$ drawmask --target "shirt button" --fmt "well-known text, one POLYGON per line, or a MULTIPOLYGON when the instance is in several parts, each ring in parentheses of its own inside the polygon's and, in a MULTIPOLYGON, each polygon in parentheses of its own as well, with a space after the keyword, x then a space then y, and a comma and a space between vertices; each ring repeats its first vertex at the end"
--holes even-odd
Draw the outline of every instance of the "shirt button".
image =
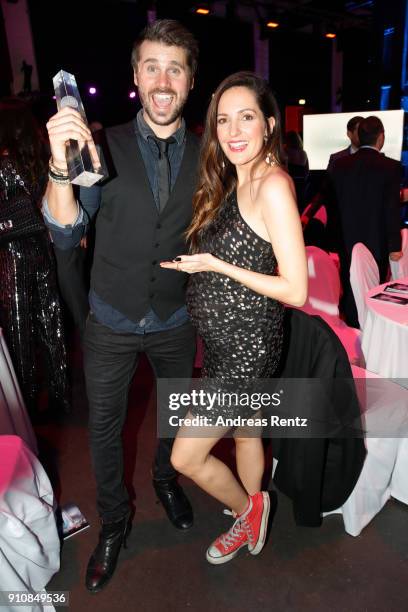
POLYGON ((161 223, 157 223, 156 228, 159 229, 161 228, 161 223))
POLYGON ((149 296, 150 299, 154 298, 154 293, 151 293, 149 296))
POLYGON ((158 248, 160 245, 160 243, 156 242, 158 243, 155 243, 154 247, 155 245, 155 248, 158 248))
POLYGON ((152 263, 152 265, 156 265, 157 264, 157 260, 153 260, 152 263))
POLYGON ((157 279, 154 277, 153 277, 151 278, 151 282, 153 282, 157 279))

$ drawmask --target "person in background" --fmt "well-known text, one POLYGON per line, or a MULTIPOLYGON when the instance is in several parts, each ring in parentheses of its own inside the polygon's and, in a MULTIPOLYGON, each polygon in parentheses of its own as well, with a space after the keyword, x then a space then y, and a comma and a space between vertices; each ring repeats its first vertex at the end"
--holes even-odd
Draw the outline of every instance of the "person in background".
POLYGON ((299 134, 295 131, 289 131, 285 134, 284 141, 284 147, 287 159, 287 169, 294 182, 296 193, 298 208, 301 214, 307 204, 307 195, 309 176, 309 166, 307 154, 303 147, 303 143, 299 134))
POLYGON ((354 116, 348 121, 347 126, 347 136, 350 141, 350 145, 344 149, 330 155, 327 170, 330 171, 333 165, 337 160, 349 155, 352 155, 356 153, 360 145, 359 141, 358 130, 359 125, 363 118, 362 116, 354 116))
POLYGON ((339 252, 342 271, 343 297, 343 308, 348 326, 359 327, 355 303, 349 281, 349 272, 352 250, 356 243, 361 242, 369 249, 376 261, 379 269, 380 283, 385 282, 390 260, 397 261, 402 257, 401 248, 400 187, 402 172, 401 163, 380 153, 385 141, 384 127, 379 117, 371 116, 360 121, 358 132, 360 148, 354 155, 343 156, 334 163, 329 171, 330 178, 335 197, 334 206, 338 220, 337 231, 340 237, 340 248, 339 252))
MULTIPOLYGON (((328 175, 336 161, 345 157, 355 154, 358 150, 359 146, 358 127, 363 118, 362 116, 354 116, 347 122, 347 136, 350 141, 350 145, 344 149, 330 155, 328 166, 318 193, 312 199, 311 204, 306 213, 302 214, 301 219, 302 225, 305 230, 309 223, 313 218, 319 209, 323 204, 329 210, 334 196, 331 190, 331 183, 328 175)), ((333 251, 337 249, 336 232, 336 220, 329 217, 327 233, 329 235, 326 239, 333 251)))
POLYGON ((48 232, 40 211, 41 200, 47 183, 48 151, 39 129, 28 106, 19 99, 8 98, 0 101, 0 320, 26 405, 33 417, 37 416, 39 380, 39 355, 45 355, 48 377, 48 405, 68 412, 69 408, 66 350, 64 343, 63 324, 52 250, 48 232))

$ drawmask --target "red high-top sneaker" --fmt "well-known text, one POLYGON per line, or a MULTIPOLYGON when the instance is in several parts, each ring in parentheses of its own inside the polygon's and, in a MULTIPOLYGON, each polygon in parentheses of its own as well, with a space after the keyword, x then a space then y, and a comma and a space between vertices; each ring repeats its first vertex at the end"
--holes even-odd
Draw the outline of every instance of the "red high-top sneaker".
POLYGON ((250 501, 249 507, 243 514, 238 517, 242 526, 246 532, 248 540, 248 550, 252 555, 256 555, 260 553, 265 543, 267 532, 268 521, 270 509, 270 499, 267 492, 259 492, 254 495, 249 497, 250 501))

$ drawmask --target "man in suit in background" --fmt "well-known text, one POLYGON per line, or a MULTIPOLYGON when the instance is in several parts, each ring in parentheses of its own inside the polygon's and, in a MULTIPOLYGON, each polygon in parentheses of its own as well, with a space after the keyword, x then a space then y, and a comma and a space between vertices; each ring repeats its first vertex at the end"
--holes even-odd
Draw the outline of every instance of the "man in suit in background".
MULTIPOLYGON (((308 225, 322 205, 330 206, 330 201, 333 196, 331 192, 331 185, 327 174, 332 168, 334 163, 339 159, 352 155, 357 152, 359 146, 358 131, 358 127, 363 118, 360 116, 355 116, 347 122, 347 135, 350 140, 350 145, 346 148, 330 155, 327 169, 318 193, 313 198, 306 214, 302 214, 301 221, 305 232, 308 225)), ((331 248, 334 248, 335 238, 333 240, 333 229, 329 226, 326 231, 328 244, 331 248)), ((307 234, 305 234, 306 245, 308 243, 307 234)))
POLYGON ((361 242, 370 250, 379 267, 380 282, 384 282, 387 274, 389 259, 396 261, 401 258, 400 206, 401 163, 380 153, 384 143, 384 126, 378 117, 370 116, 361 121, 358 128, 360 147, 356 154, 344 156, 334 162, 329 172, 335 196, 334 213, 338 221, 338 230, 341 237, 340 254, 344 295, 343 303, 346 320, 349 325, 358 327, 357 313, 349 281, 349 271, 352 249, 356 243, 361 242))
POLYGON ((358 127, 363 118, 362 116, 355 116, 349 120, 347 124, 347 135, 350 140, 350 144, 348 147, 330 155, 327 170, 330 171, 333 165, 337 160, 349 155, 356 153, 359 147, 358 127))

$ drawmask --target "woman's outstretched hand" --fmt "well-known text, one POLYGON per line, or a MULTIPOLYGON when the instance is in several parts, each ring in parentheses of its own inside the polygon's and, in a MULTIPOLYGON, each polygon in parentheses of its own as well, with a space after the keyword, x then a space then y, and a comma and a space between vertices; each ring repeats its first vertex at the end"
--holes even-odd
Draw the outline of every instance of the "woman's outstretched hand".
POLYGON ((211 253, 199 253, 192 255, 182 255, 176 258, 172 261, 164 261, 160 263, 161 267, 191 274, 199 272, 216 271, 214 265, 218 261, 211 253))

